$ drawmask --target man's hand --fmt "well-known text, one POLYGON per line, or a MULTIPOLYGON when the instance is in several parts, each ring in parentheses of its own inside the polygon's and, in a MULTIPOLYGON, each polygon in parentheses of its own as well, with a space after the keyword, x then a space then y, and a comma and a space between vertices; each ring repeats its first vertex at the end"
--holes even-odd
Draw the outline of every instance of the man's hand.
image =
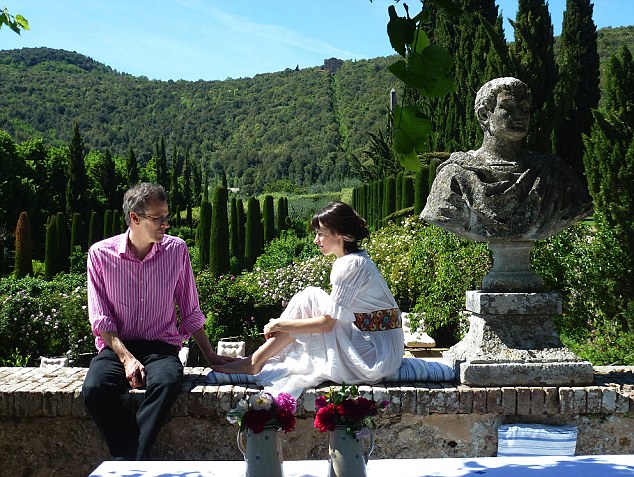
POLYGON ((132 389, 137 389, 141 388, 145 386, 145 380, 146 376, 144 367, 134 356, 130 355, 130 357, 124 360, 124 365, 126 377, 128 380, 132 389))

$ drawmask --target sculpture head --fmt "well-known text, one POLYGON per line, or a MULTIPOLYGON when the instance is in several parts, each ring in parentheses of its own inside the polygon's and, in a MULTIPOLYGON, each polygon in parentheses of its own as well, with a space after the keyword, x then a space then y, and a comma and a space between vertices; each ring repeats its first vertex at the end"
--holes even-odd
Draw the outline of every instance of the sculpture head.
POLYGON ((527 135, 530 116, 530 96, 527 85, 518 79, 511 77, 504 77, 492 80, 483 85, 477 93, 474 106, 475 113, 486 136, 494 136, 499 139, 521 140, 527 135))

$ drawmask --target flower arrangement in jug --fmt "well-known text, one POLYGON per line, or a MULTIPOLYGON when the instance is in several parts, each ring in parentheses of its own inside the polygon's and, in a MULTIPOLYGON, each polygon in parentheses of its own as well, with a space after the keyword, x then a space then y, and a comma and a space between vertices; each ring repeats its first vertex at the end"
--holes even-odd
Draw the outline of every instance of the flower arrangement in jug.
POLYGON ((254 433, 260 433, 267 427, 273 427, 281 429, 285 432, 290 432, 295 428, 296 422, 296 418, 294 414, 296 411, 296 401, 294 397, 287 393, 281 393, 275 396, 267 392, 262 391, 257 394, 252 395, 247 399, 240 399, 235 408, 231 409, 226 418, 233 424, 238 424, 241 430, 249 429, 254 433))
POLYGON ((374 417, 388 408, 390 402, 385 400, 378 402, 361 397, 356 386, 347 386, 343 385, 340 389, 330 388, 329 392, 315 399, 316 413, 313 426, 321 432, 334 431, 337 426, 346 426, 346 432, 357 439, 368 436, 371 430, 376 427, 374 417))

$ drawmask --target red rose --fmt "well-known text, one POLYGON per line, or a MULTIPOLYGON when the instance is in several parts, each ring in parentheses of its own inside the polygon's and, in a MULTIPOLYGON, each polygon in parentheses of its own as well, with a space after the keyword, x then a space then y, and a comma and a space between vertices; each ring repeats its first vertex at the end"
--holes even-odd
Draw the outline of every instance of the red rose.
POLYGON ((377 414, 376 404, 375 402, 359 396, 357 399, 346 399, 337 407, 337 411, 344 421, 354 423, 361 421, 364 418, 368 416, 372 416, 377 414))
POLYGON ((288 432, 292 431, 295 427, 296 423, 296 418, 292 413, 288 411, 278 410, 277 415, 277 420, 284 432, 288 432))
POLYGON ((323 396, 319 396, 315 399, 315 403, 316 409, 320 409, 328 405, 326 397, 322 395, 323 396))
POLYGON ((315 416, 314 423, 314 428, 318 428, 320 432, 334 431, 336 422, 336 415, 335 408, 333 404, 328 404, 318 410, 315 416))
POLYGON ((263 432, 265 425, 270 421, 273 416, 271 410, 257 410, 251 409, 244 414, 243 421, 244 425, 250 429, 255 433, 263 432))

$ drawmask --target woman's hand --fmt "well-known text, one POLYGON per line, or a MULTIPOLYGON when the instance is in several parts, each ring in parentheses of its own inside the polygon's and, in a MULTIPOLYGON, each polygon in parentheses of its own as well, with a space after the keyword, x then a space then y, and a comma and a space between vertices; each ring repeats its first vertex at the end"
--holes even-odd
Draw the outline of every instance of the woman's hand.
POLYGON ((266 339, 269 339, 275 335, 275 332, 280 331, 279 328, 279 324, 281 320, 278 318, 276 319, 270 319, 269 321, 264 327, 263 332, 264 330, 264 335, 266 339))

